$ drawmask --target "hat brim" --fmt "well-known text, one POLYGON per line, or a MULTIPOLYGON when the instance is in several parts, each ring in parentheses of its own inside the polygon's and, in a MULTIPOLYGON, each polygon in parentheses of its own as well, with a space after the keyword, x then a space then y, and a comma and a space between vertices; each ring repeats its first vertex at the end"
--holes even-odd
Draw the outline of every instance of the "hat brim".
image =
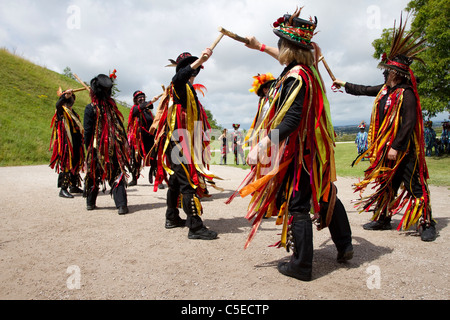
POLYGON ((177 67, 176 65, 176 69, 177 73, 181 68, 187 67, 186 66, 191 64, 197 60, 198 60, 198 57, 192 56, 188 56, 190 57, 187 57, 178 62, 177 67))
POLYGON ((97 85, 107 89, 112 88, 113 84, 113 82, 110 77, 109 77, 105 75, 101 74, 97 76, 97 85))
POLYGON ((266 88, 270 87, 275 81, 276 80, 270 80, 261 85, 259 89, 257 91, 257 95, 260 96, 264 96, 263 89, 266 88))
POLYGON ((294 39, 277 29, 273 29, 273 32, 280 38, 286 40, 290 43, 300 48, 310 50, 314 49, 314 47, 312 45, 305 42, 306 43, 303 43, 295 39, 294 39))
POLYGON ((381 62, 378 64, 378 68, 383 70, 392 71, 396 72, 396 73, 409 79, 410 78, 410 74, 409 71, 406 71, 398 67, 393 65, 389 65, 383 62, 381 62))

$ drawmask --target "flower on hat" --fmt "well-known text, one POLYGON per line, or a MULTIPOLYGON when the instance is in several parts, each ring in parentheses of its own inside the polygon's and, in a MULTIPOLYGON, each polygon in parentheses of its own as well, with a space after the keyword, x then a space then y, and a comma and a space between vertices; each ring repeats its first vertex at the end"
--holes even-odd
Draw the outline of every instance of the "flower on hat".
POLYGON ((115 68, 114 70, 109 76, 111 80, 116 79, 117 78, 116 74, 117 70, 115 68))
POLYGON ((274 28, 278 28, 281 24, 285 22, 285 18, 283 17, 279 17, 281 18, 277 19, 277 21, 273 23, 274 28))
POLYGON ((252 77, 256 80, 253 81, 252 88, 248 90, 251 92, 255 92, 257 94, 258 91, 261 86, 267 82, 275 79, 271 73, 266 73, 268 74, 257 74, 259 75, 252 77))

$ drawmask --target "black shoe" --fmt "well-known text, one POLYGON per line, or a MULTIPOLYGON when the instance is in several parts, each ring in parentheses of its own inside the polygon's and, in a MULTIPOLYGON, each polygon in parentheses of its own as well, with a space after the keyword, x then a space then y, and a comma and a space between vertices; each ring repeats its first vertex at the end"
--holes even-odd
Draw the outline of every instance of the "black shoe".
POLYGON ((390 224, 391 219, 389 218, 387 219, 376 221, 372 221, 363 225, 363 228, 366 230, 390 230, 392 229, 391 222, 390 224))
POLYGON ((87 206, 87 210, 90 211, 94 210, 96 207, 95 203, 94 205, 90 205, 88 204, 87 206))
POLYGON ((134 179, 127 185, 130 186, 136 186, 137 185, 137 181, 138 180, 134 179))
POLYGON ((279 262, 277 267, 278 271, 284 275, 295 278, 302 281, 311 281, 311 274, 302 274, 295 272, 290 269, 289 264, 288 262, 279 262))
POLYGON ((421 240, 423 241, 430 242, 435 240, 437 236, 435 225, 436 224, 433 220, 429 225, 425 224, 422 227, 421 240))
POLYGON ((73 186, 69 188, 70 193, 75 193, 79 194, 83 193, 83 190, 76 186, 73 186))
POLYGON ((118 210, 118 214, 121 215, 127 214, 129 211, 127 206, 120 206, 118 210))
POLYGON ((338 251, 337 260, 338 263, 344 263, 353 258, 353 252, 354 254, 353 247, 351 244, 347 246, 346 249, 342 250, 343 251, 338 251))
POLYGON ((158 187, 158 189, 165 189, 165 186, 163 184, 159 184, 158 187))
POLYGON ((186 220, 180 218, 180 219, 174 221, 166 219, 165 226, 166 229, 171 229, 179 227, 185 227, 186 223, 186 220))
POLYGON ((74 196, 68 192, 69 191, 65 188, 61 188, 59 195, 60 197, 67 198, 74 198, 74 196))
POLYGON ((197 230, 198 231, 189 230, 188 237, 190 239, 191 239, 212 240, 217 238, 218 235, 217 232, 208 229, 204 226, 197 230))

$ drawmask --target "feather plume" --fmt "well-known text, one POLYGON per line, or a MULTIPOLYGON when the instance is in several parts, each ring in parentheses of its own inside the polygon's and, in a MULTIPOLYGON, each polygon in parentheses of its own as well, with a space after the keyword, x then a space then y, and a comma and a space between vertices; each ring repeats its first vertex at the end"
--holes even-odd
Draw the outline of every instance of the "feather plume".
POLYGON ((412 60, 416 60, 424 64, 424 61, 420 58, 416 56, 422 51, 426 50, 426 46, 424 46, 426 39, 421 37, 421 35, 417 35, 411 31, 405 33, 406 26, 409 16, 407 16, 404 23, 402 14, 400 18, 400 23, 398 29, 396 27, 396 22, 394 22, 394 27, 392 37, 391 50, 389 56, 390 60, 399 55, 403 55, 407 57, 412 60))
POLYGON ((168 59, 170 63, 169 65, 166 65, 166 67, 176 67, 177 65, 176 61, 172 59, 168 59))
POLYGON ((302 6, 300 9, 297 7, 296 6, 296 10, 292 16, 290 17, 288 25, 292 26, 293 24, 293 20, 294 18, 298 18, 299 17, 301 12, 303 8, 302 6))

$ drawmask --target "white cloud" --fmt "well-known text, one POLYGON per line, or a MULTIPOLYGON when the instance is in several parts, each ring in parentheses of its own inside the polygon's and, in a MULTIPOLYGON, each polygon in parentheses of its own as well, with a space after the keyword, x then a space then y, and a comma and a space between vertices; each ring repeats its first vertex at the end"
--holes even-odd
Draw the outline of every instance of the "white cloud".
MULTIPOLYGON (((181 52, 188 51, 197 56, 212 43, 219 34, 217 30, 220 25, 243 36, 253 35, 267 45, 275 46, 278 39, 273 33, 271 26, 274 21, 285 13, 292 13, 300 3, 296 1, 244 0, 146 1, 130 0, 124 1, 76 0, 68 1, 42 0, 0 1, 0 44, 34 62, 61 73, 68 66, 83 79, 87 81, 98 74, 117 69, 119 94, 119 99, 131 103, 132 92, 139 89, 145 91, 150 98, 161 92, 161 85, 169 85, 174 72, 174 68, 165 68, 169 58, 175 59, 181 52), (73 12, 67 12, 70 5, 79 9, 78 21, 73 19, 73 12), (79 22, 79 28, 70 28, 74 22, 79 22)), ((391 27, 407 4, 408 0, 397 1, 383 0, 377 2, 379 17, 377 26, 368 26, 372 17, 368 11, 373 2, 360 0, 342 1, 324 0, 320 1, 304 0, 301 4, 304 8, 301 16, 307 18, 311 15, 318 17, 320 31, 315 38, 334 73, 340 79, 367 84, 379 84, 382 80, 381 72, 376 69, 377 61, 371 57, 373 50, 370 43, 381 34, 382 29, 391 27)), ((196 80, 207 87, 206 97, 201 98, 203 105, 213 113, 219 124, 230 128, 232 123, 240 121, 245 129, 249 126, 256 111, 257 96, 248 91, 256 74, 270 72, 277 76, 284 67, 268 55, 248 49, 242 44, 225 37, 216 48, 212 57, 196 80)), ((334 93, 328 90, 334 124, 353 124, 370 117, 372 99, 357 98, 341 93, 334 93)), ((325 70, 320 68, 328 89, 332 83, 325 70)))

